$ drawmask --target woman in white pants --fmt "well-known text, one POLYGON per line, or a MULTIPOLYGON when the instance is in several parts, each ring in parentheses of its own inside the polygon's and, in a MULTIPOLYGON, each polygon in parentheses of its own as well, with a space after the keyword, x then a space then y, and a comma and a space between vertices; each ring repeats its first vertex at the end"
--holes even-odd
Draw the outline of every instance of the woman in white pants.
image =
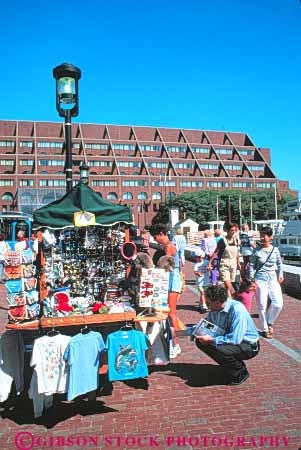
POLYGON ((263 227, 260 232, 261 247, 254 249, 251 259, 250 266, 250 276, 255 279, 256 285, 256 297, 260 326, 262 330, 262 336, 268 338, 272 338, 274 324, 282 309, 283 305, 283 298, 280 285, 283 281, 283 275, 282 262, 279 250, 271 244, 273 232, 270 227, 263 227), (267 308, 268 298, 270 298, 271 303, 267 308))

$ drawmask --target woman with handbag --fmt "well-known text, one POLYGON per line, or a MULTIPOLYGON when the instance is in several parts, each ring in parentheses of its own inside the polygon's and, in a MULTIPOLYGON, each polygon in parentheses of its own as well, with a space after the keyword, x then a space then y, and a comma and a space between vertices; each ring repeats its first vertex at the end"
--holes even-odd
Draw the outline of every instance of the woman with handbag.
POLYGON ((272 245, 273 231, 270 227, 265 227, 260 230, 260 235, 261 247, 254 249, 251 257, 249 274, 251 278, 255 280, 256 286, 256 299, 259 316, 259 320, 262 331, 262 336, 271 339, 273 336, 273 331, 274 324, 278 317, 283 307, 283 298, 280 284, 283 282, 283 273, 282 262, 279 250, 272 245), (269 297, 271 302, 267 308, 269 297))

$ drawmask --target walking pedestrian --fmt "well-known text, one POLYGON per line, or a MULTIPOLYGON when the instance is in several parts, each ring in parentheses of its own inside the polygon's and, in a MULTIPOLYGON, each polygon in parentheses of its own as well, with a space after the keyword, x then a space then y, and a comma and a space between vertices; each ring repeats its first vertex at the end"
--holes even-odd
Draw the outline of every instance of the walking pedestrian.
POLYGON ((262 336, 266 338, 272 338, 274 331, 274 325, 283 307, 283 298, 280 284, 283 282, 283 267, 279 249, 272 245, 273 231, 271 227, 265 227, 260 230, 260 235, 261 247, 254 249, 251 257, 249 274, 250 278, 254 278, 256 285, 256 299, 262 336), (268 297, 271 301, 268 307, 268 297))

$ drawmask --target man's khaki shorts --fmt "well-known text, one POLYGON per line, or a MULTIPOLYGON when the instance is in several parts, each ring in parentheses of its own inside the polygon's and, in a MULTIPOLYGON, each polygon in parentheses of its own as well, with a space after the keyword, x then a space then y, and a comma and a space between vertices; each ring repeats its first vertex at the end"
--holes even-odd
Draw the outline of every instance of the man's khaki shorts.
POLYGON ((221 281, 228 281, 235 282, 236 274, 236 267, 231 266, 229 265, 225 265, 221 264, 219 268, 220 277, 221 281))

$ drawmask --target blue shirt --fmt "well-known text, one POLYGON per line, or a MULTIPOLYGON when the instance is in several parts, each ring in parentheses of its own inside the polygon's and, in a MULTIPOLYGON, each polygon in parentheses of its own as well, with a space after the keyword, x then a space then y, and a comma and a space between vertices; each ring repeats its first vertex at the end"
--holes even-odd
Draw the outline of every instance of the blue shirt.
POLYGON ((256 281, 267 281, 272 278, 283 276, 283 267, 280 253, 278 248, 274 247, 273 251, 269 257, 271 250, 267 251, 260 247, 253 250, 253 253, 251 257, 249 269, 249 274, 252 279, 254 276, 256 281))
POLYGON ((256 327, 249 313, 245 307, 241 302, 228 298, 224 305, 223 309, 219 311, 210 311, 206 319, 210 322, 225 330, 225 334, 222 336, 218 336, 214 338, 213 343, 217 346, 221 344, 239 344, 243 342, 254 343, 258 341, 259 337, 256 327))
POLYGON ((127 331, 120 330, 110 334, 107 337, 106 347, 108 351, 108 372, 110 381, 133 379, 148 376, 148 370, 145 357, 145 351, 148 347, 147 344, 148 338, 140 331, 133 330, 127 331))
POLYGON ((64 353, 64 359, 70 367, 67 399, 72 400, 78 396, 95 390, 98 388, 99 371, 100 359, 100 354, 105 348, 101 333, 90 331, 86 334, 80 333, 72 337, 64 353))

